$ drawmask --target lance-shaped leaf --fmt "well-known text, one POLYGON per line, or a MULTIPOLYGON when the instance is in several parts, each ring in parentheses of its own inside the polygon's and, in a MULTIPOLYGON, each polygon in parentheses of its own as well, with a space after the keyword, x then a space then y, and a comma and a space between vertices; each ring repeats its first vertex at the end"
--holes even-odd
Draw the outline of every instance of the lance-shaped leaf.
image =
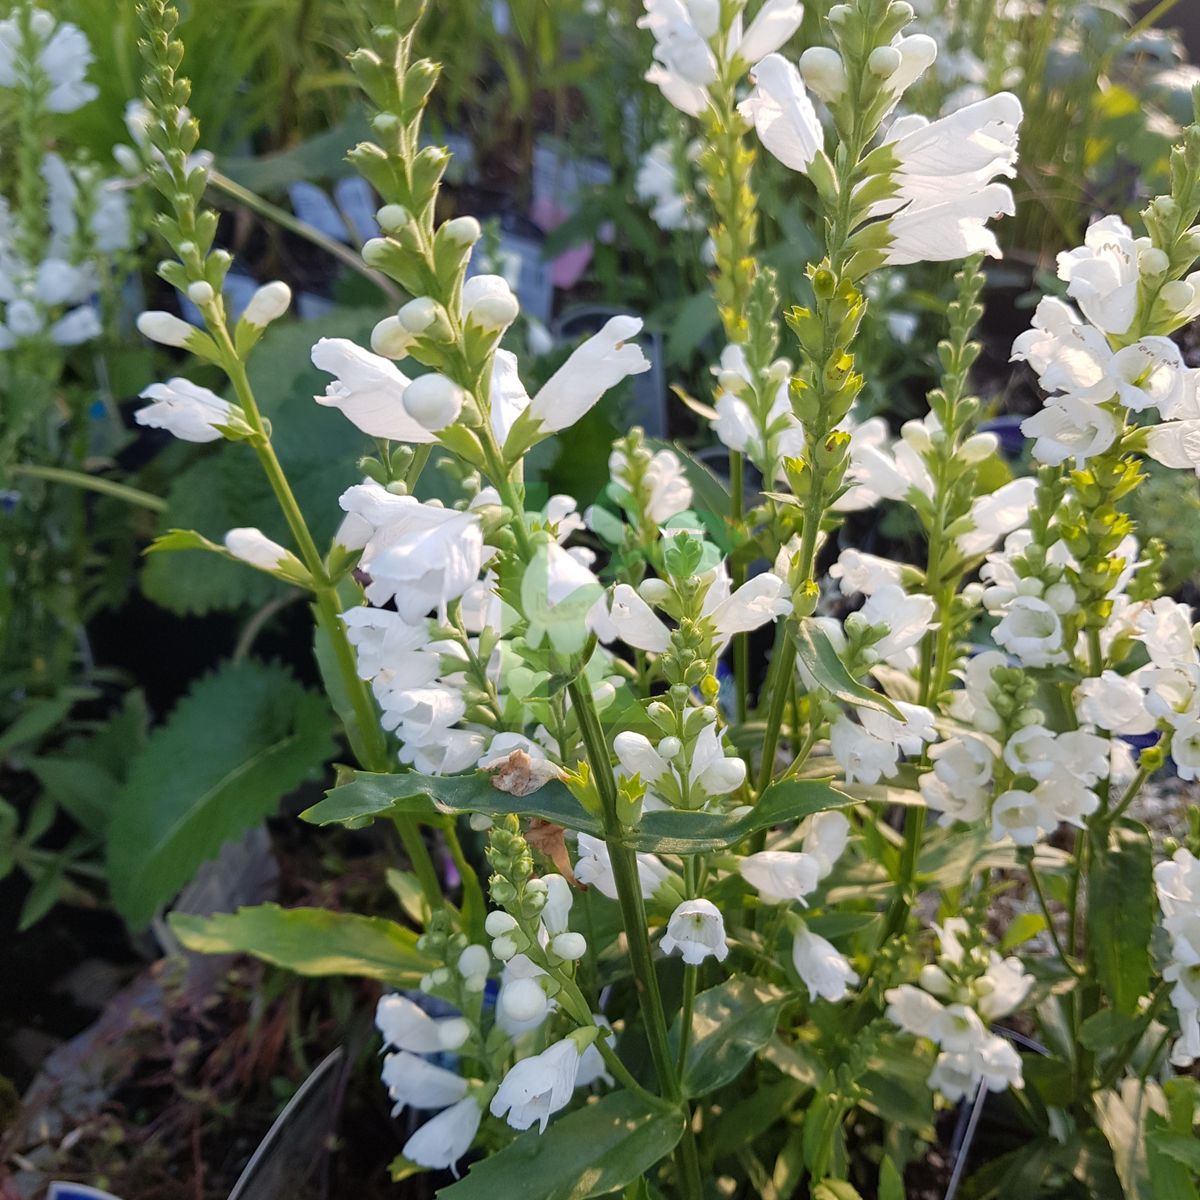
POLYGON ((827 635, 813 618, 803 618, 793 629, 793 638, 799 658, 819 686, 846 704, 875 709, 902 721, 902 715, 890 699, 860 683, 850 674, 827 635))
MULTIPOLYGON (((754 1056, 774 1034, 782 1006, 788 998, 788 993, 761 981, 748 978, 733 978, 699 994, 696 999, 692 1017, 692 1036, 683 1070, 682 1085, 688 1095, 699 1096, 715 1090, 736 1078, 754 1056)), ((676 1028, 674 1035, 677 1045, 679 1032, 676 1028)))
POLYGON ((1150 943, 1153 930, 1154 897, 1152 871, 1153 861, 1150 835, 1145 826, 1133 821, 1119 821, 1110 831, 1107 848, 1093 857, 1088 874, 1088 930, 1099 980, 1116 1011, 1130 1017, 1136 1014, 1140 997, 1149 992, 1151 973, 1150 943))
MULTIPOLYGON (((465 776, 425 776, 414 773, 385 775, 357 772, 344 784, 331 790, 323 800, 300 815, 314 824, 356 823, 378 817, 411 816, 431 820, 443 814, 480 813, 495 817, 510 814, 539 818, 575 831, 602 836, 601 822, 585 810, 563 784, 553 780, 526 797, 516 797, 495 789, 489 776, 481 773, 465 776)), ((731 814, 660 811, 645 813, 638 828, 628 831, 627 842, 636 851, 686 855, 716 851, 737 844, 760 830, 802 819, 819 811, 849 806, 855 801, 825 782, 793 780, 771 785, 755 807, 731 814)))
POLYGON ((306 976, 360 976, 402 987, 415 987, 421 978, 438 964, 417 949, 417 933, 389 920, 315 908, 282 908, 271 903, 207 917, 175 913, 169 917, 169 926, 186 948, 204 954, 246 954, 306 976))
POLYGON ((679 1111, 652 1107, 650 1102, 631 1092, 616 1091, 577 1111, 554 1120, 543 1135, 535 1129, 526 1132, 502 1150, 474 1163, 465 1179, 437 1193, 442 1200, 496 1200, 519 1196, 531 1200, 587 1200, 591 1197, 606 1196, 637 1181, 673 1150, 684 1132, 683 1115, 679 1111))

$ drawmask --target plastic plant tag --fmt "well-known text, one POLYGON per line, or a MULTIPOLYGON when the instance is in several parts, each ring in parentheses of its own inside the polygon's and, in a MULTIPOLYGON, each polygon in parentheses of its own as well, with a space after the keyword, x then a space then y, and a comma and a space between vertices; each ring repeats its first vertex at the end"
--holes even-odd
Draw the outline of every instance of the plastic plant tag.
POLYGON ((290 1200, 298 1192, 326 1152, 328 1136, 332 1131, 337 1109, 336 1101, 345 1051, 339 1048, 326 1057, 301 1086, 276 1119, 249 1161, 231 1192, 227 1200, 290 1200))
POLYGON ((57 1181, 52 1181, 47 1194, 47 1200, 121 1200, 111 1193, 83 1184, 57 1181))

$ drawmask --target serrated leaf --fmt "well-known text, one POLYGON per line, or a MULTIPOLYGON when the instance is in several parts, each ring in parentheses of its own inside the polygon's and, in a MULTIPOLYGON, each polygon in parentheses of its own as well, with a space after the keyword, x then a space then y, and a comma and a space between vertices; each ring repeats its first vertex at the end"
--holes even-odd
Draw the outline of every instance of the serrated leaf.
POLYGON ((298 684, 285 668, 248 661, 225 665, 196 684, 138 754, 119 793, 108 835, 108 860, 113 901, 128 922, 139 927, 191 877, 199 865, 219 852, 221 846, 275 811, 279 800, 333 755, 329 714, 323 698, 298 684))
POLYGON ((580 1200, 607 1195, 639 1179, 672 1151, 684 1132, 682 1113, 657 1109, 633 1093, 618 1090, 577 1111, 554 1120, 544 1134, 530 1129, 502 1150, 473 1164, 466 1178, 438 1192, 439 1200, 498 1200, 512 1196, 525 1200, 580 1200))
MULTIPOLYGON (((745 977, 735 977, 696 996, 693 1014, 692 1035, 682 1076, 682 1085, 686 1094, 693 1096, 704 1095, 734 1080, 775 1032, 780 1012, 789 995, 777 987, 745 977)), ((677 1046, 679 1033, 676 1028, 674 1036, 677 1046)))
POLYGON ((417 933, 387 919, 313 908, 283 908, 273 903, 205 917, 173 912, 168 918, 169 926, 186 948, 204 954, 247 954, 304 976, 358 976, 377 980, 399 987, 415 987, 422 976, 438 965, 416 948, 417 933))
POLYGON ((1151 975, 1150 943, 1153 930, 1154 895, 1152 874, 1153 859, 1150 835, 1145 826, 1133 821, 1120 821, 1110 830, 1107 848, 1093 856, 1088 870, 1088 932, 1099 981, 1118 1012, 1131 1016, 1137 1012, 1139 998, 1149 990, 1151 975))
POLYGON ((819 686, 844 703, 876 710, 900 720, 903 716, 890 699, 858 682, 848 671, 827 635, 813 618, 804 618, 797 623, 793 631, 793 638, 799 658, 819 686))
MULTIPOLYGON (((494 817, 512 813, 547 820, 569 829, 599 837, 603 832, 599 820, 587 812, 563 784, 553 780, 527 797, 515 797, 495 789, 488 774, 478 773, 467 776, 423 776, 416 773, 385 775, 355 771, 349 782, 329 791, 325 799, 301 814, 302 818, 318 825, 405 814, 431 820, 440 814, 483 813, 494 817)), ((815 812, 851 805, 853 800, 823 781, 788 781, 771 785, 755 806, 736 815, 671 811, 646 812, 637 828, 628 832, 627 843, 637 851, 673 854, 707 853, 735 845, 761 829, 803 819, 815 812)))
POLYGON ((146 549, 145 554, 190 550, 201 550, 214 552, 225 557, 225 549, 193 530, 173 528, 156 537, 146 549))

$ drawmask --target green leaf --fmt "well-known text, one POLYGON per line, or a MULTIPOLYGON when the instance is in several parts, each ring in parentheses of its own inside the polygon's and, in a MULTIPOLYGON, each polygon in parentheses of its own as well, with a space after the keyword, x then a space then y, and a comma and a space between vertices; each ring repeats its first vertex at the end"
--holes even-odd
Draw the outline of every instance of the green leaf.
POLYGON ((901 714, 891 700, 858 682, 850 674, 827 635, 813 618, 803 618, 793 630, 793 638, 800 660, 819 685, 838 699, 848 704, 877 710, 901 720, 901 714))
POLYGON ((284 909, 273 903, 206 917, 172 912, 168 918, 169 926, 186 948, 204 954, 247 954, 304 976, 360 976, 402 987, 415 987, 422 976, 438 965, 417 949, 417 933, 387 919, 306 907, 284 909))
POLYGON ((1000 952, 1007 952, 1039 935, 1047 926, 1045 915, 1039 912, 1025 912, 1018 915, 1011 921, 1000 943, 1000 952))
POLYGON ((317 825, 351 822, 386 816, 410 815, 430 820, 444 814, 479 812, 495 817, 513 813, 541 818, 568 828, 600 836, 600 822, 587 813, 562 782, 551 781, 527 797, 515 797, 496 789, 485 772, 462 776, 424 776, 417 773, 377 774, 355 771, 348 782, 330 790, 325 799, 300 814, 303 819, 317 825))
MULTIPOLYGON (((682 1085, 686 1094, 697 1097, 706 1094, 734 1080, 775 1032, 781 1009, 789 994, 773 986, 747 977, 735 977, 696 996, 693 1015, 692 1036, 682 1076, 682 1085)), ((679 1033, 676 1028, 674 1038, 677 1046, 679 1033)))
POLYGON ((514 1196, 526 1200, 583 1200, 612 1193, 639 1179, 674 1149, 684 1131, 682 1113, 655 1108, 636 1094, 620 1090, 553 1122, 543 1134, 530 1129, 502 1150, 473 1164, 464 1180, 438 1192, 439 1200, 498 1200, 514 1196))
POLYGON ((55 802, 78 822, 80 826, 94 834, 103 834, 111 815, 120 784, 114 776, 92 762, 56 757, 42 757, 29 762, 28 768, 55 802))
POLYGON ((1100 982, 1118 1013, 1135 1015, 1139 998, 1149 990, 1151 974, 1150 944, 1153 928, 1154 896, 1152 874, 1152 847, 1148 830, 1137 822, 1121 821, 1111 829, 1107 849, 1093 856, 1088 873, 1088 933, 1100 982))
POLYGON ((32 885, 24 900, 18 919, 17 931, 23 933, 32 927, 54 907, 61 895, 66 881, 66 857, 59 857, 45 866, 39 873, 32 877, 32 885))
POLYGON ((223 845, 274 812, 280 800, 333 755, 328 711, 323 698, 299 685, 285 668, 248 661, 223 666, 196 684, 163 726, 153 732, 131 766, 128 779, 119 794, 108 836, 108 861, 114 905, 131 924, 141 926, 190 879, 200 864, 217 854, 223 845))
MULTIPOLYGON (((513 797, 493 787, 489 776, 480 772, 466 776, 424 776, 416 773, 386 774, 355 772, 349 782, 328 791, 326 798, 301 814, 302 818, 318 825, 352 822, 383 816, 409 815, 430 820, 440 815, 476 812, 497 816, 511 813, 544 819, 572 830, 602 836, 601 822, 586 811, 563 784, 553 780, 527 797, 513 797)), ((804 818, 818 811, 848 806, 854 802, 827 783, 817 781, 787 781, 770 786, 755 807, 739 815, 662 811, 645 813, 638 828, 629 832, 628 844, 637 851, 676 854, 707 853, 734 845, 761 829, 804 818)))
POLYGON ((905 1190, 903 1178, 903 1174, 891 1157, 885 1157, 881 1165, 878 1192, 879 1200, 905 1200, 905 1190))
POLYGON ((812 1200, 863 1200, 860 1194, 848 1181, 828 1179, 816 1184, 812 1192, 812 1200))
POLYGON ((0 734, 0 758, 5 757, 20 747, 35 742, 58 725, 71 709, 72 701, 70 697, 58 696, 53 698, 36 702, 25 707, 20 716, 0 734))
POLYGON ((1149 1174, 1142 1124, 1144 1113, 1152 1101, 1151 1088, 1158 1090, 1157 1085, 1148 1083, 1143 1087, 1138 1080, 1130 1078, 1124 1081, 1120 1092, 1104 1089, 1093 1096, 1097 1122, 1112 1151, 1114 1167, 1127 1200, 1154 1200, 1149 1174))
POLYGON ((1088 1050, 1099 1053, 1110 1051, 1124 1045, 1144 1026, 1141 1018, 1120 1013, 1112 1009, 1105 1009, 1095 1013, 1081 1024, 1079 1031, 1079 1041, 1088 1050))

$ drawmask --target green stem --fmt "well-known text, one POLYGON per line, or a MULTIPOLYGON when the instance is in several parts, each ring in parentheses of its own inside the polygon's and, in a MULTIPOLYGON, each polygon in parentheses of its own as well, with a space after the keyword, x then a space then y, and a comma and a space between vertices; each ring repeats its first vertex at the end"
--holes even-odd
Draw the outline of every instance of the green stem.
POLYGON ((1077 978, 1083 978, 1083 971, 1074 964, 1063 945, 1055 923, 1039 876, 1030 857, 1027 866, 1027 871, 1034 890, 1050 936, 1060 960, 1066 969, 1077 978))
POLYGON ((37 478, 103 494, 123 501, 134 506, 158 512, 167 510, 167 501, 150 493, 98 476, 94 476, 81 471, 31 464, 18 463, 11 466, 8 471, 14 476, 37 478))

